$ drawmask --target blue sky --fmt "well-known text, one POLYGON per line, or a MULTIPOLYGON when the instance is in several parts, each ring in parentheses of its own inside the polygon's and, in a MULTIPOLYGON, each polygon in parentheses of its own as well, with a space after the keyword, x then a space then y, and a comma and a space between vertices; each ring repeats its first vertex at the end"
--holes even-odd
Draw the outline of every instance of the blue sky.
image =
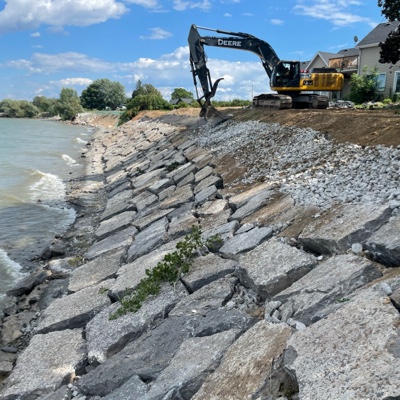
MULTIPOLYGON (((115 0, 0 0, 0 99, 6 98, 31 100, 37 95, 58 98, 62 87, 72 87, 80 94, 94 79, 105 78, 120 82, 125 88, 129 97, 139 79, 156 87, 168 101, 174 88, 182 87, 195 93, 188 57, 187 38, 191 24, 234 32, 246 32, 270 43, 280 58, 305 61, 313 58, 318 50, 336 53, 342 49, 354 47, 354 37, 363 38, 378 24, 385 21, 375 0, 115 0)), ((248 52, 206 46, 209 67, 213 80, 224 76, 214 100, 229 100, 234 98, 251 99, 252 94, 270 92, 268 79, 257 56, 248 52)), ((203 35, 220 36, 212 32, 199 31, 203 35)))

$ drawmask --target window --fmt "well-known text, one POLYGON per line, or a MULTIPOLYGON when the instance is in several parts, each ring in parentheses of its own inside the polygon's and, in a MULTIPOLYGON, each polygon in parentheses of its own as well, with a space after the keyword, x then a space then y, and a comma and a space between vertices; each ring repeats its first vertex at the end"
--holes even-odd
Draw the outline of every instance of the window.
POLYGON ((386 78, 386 73, 381 73, 377 75, 377 81, 378 91, 383 92, 385 90, 386 78))
POLYGON ((400 71, 396 71, 395 73, 394 82, 394 93, 400 93, 400 71))

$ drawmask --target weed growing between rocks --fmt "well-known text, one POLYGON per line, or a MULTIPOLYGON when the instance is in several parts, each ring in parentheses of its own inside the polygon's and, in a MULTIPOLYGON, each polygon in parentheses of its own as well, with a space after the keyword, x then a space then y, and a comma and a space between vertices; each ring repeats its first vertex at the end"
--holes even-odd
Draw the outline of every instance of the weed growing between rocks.
POLYGON ((162 283, 169 283, 174 284, 180 279, 182 275, 188 272, 196 252, 205 246, 210 249, 216 248, 216 245, 221 242, 221 238, 217 235, 205 240, 201 238, 202 233, 200 228, 193 225, 190 233, 185 236, 183 240, 177 243, 175 251, 164 256, 164 258, 159 262, 155 268, 146 270, 146 277, 141 280, 133 293, 125 295, 120 301, 121 305, 116 312, 110 315, 110 320, 115 319, 129 312, 137 312, 141 307, 144 301, 151 295, 159 295, 162 283))

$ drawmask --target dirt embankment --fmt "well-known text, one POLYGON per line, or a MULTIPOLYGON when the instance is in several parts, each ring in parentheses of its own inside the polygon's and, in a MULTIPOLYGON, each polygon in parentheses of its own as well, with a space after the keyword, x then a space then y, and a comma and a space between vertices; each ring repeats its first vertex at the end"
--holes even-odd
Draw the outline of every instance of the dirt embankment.
MULTIPOLYGON (((294 109, 286 110, 275 110, 243 108, 218 108, 218 110, 224 113, 233 115, 233 118, 238 121, 256 120, 268 123, 278 123, 282 125, 310 128, 328 135, 329 137, 338 142, 350 142, 364 146, 374 146, 380 144, 390 146, 395 146, 400 145, 400 110, 393 109, 377 110, 339 109, 332 109, 320 110, 310 109, 298 110, 294 109)), ((199 115, 199 109, 193 108, 183 108, 169 113, 183 116, 186 115, 196 117, 199 115)), ((140 118, 145 115, 152 118, 165 114, 165 112, 159 111, 147 111, 139 114, 136 118, 140 118)))

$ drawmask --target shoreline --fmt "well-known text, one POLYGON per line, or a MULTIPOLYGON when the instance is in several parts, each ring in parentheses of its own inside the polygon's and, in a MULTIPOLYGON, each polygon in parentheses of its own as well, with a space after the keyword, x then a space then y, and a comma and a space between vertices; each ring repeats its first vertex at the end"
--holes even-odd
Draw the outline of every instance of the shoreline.
MULTIPOLYGON (((261 180, 249 185, 231 186, 244 173, 233 146, 228 157, 219 158, 197 143, 200 133, 209 138, 222 132, 209 126, 191 136, 170 115, 156 120, 146 119, 96 134, 88 144, 86 176, 71 185, 70 198, 80 210, 73 227, 64 238, 72 252, 49 262, 48 275, 36 276, 43 281, 22 298, 19 307, 32 317, 14 349, 20 354, 4 392, 5 399, 10 400, 16 396, 49 400, 75 397, 79 399, 120 398, 129 393, 130 399, 160 399, 168 394, 188 398, 236 398, 236 369, 242 381, 240 398, 249 398, 254 395, 271 398, 303 399, 311 393, 322 399, 327 392, 339 399, 347 389, 340 378, 351 369, 350 380, 362 384, 354 398, 362 397, 361 390, 371 390, 371 396, 378 399, 374 387, 385 392, 385 396, 398 396, 398 379, 393 372, 400 366, 397 358, 389 371, 381 368, 400 339, 391 328, 400 320, 396 304, 400 301, 400 272, 389 266, 400 257, 389 242, 394 235, 380 233, 395 231, 400 219, 388 205, 342 204, 325 211, 312 204, 297 205, 290 194, 280 192, 281 187, 261 180), (130 313, 116 320, 108 319, 124 290, 134 290, 139 280, 190 230, 196 223, 210 237, 217 233, 223 238, 222 247, 214 252, 196 255, 193 268, 171 287, 164 288, 159 296, 150 297, 137 314, 130 313), (327 372, 332 364, 336 373, 313 380, 321 365, 327 372), (370 382, 359 381, 371 369, 381 372, 370 382), (62 365, 69 369, 64 377, 55 374, 62 365), (49 354, 53 354, 56 360, 49 368, 49 354), (365 341, 366 333, 374 338, 365 341), (382 342, 378 353, 375 345, 382 342)), ((233 134, 255 129, 251 124, 229 125, 229 137, 220 136, 226 149, 235 142, 233 134)), ((20 312, 7 320, 7 328, 25 325, 20 312)), ((266 126, 257 136, 262 137, 271 126, 266 126)), ((335 162, 335 154, 330 152, 330 162, 335 162)))

